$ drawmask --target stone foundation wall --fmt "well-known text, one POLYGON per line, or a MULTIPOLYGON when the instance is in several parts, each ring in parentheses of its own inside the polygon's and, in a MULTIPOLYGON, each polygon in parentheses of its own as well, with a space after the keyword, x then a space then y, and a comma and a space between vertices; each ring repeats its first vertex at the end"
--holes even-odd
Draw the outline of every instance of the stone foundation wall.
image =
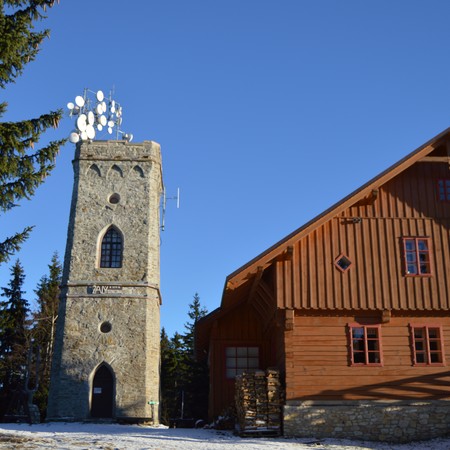
POLYGON ((355 401, 341 402, 287 402, 284 408, 284 436, 324 438, 343 438, 376 441, 396 442, 396 443, 430 439, 450 434, 450 401, 444 401, 386 402, 355 401))

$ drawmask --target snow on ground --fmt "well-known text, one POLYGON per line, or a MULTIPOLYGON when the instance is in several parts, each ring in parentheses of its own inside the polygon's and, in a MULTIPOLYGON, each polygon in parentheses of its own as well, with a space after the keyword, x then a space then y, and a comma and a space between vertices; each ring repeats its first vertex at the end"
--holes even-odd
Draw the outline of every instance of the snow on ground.
POLYGON ((36 425, 20 424, 0 424, 0 449, 37 450, 41 449, 66 450, 140 450, 154 449, 171 450, 215 450, 222 449, 229 450, 234 449, 237 445, 244 450, 263 450, 267 449, 294 450, 319 449, 335 450, 339 449, 350 450, 376 449, 380 450, 397 449, 402 450, 417 449, 444 450, 450 449, 450 439, 442 439, 397 445, 382 443, 351 441, 347 440, 306 438, 298 439, 272 438, 242 438, 234 436, 231 432, 207 429, 171 429, 163 427, 149 427, 133 425, 76 423, 49 423, 36 425))

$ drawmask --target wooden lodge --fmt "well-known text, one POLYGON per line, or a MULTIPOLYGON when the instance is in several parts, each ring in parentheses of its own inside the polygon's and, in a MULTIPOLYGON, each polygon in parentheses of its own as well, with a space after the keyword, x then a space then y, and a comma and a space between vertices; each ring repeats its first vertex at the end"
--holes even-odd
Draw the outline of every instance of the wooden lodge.
POLYGON ((398 442, 440 436, 450 432, 450 155, 450 129, 447 129, 345 198, 256 257, 227 277, 220 307, 198 322, 196 333, 196 349, 198 358, 208 358, 210 373, 209 413, 212 420, 234 405, 235 377, 241 373, 272 368, 279 370, 284 388, 283 423, 285 435, 325 437, 347 437, 398 442))

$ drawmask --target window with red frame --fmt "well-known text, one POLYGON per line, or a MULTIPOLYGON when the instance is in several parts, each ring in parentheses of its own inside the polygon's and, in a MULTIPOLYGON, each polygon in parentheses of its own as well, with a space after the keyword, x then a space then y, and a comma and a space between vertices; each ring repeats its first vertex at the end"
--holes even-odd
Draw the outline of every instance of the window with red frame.
POLYGON ((237 375, 242 374, 243 372, 259 370, 259 347, 226 347, 226 378, 233 378, 237 375))
POLYGON ((410 325, 411 329, 413 356, 414 365, 434 365, 432 364, 443 365, 444 360, 442 332, 440 326, 426 326, 410 325))
POLYGON ((439 201, 450 201, 450 179, 439 179, 437 183, 437 192, 439 201))
POLYGON ((380 325, 369 325, 349 324, 350 341, 351 365, 382 365, 381 335, 380 334, 381 329, 380 325))
POLYGON ((405 274, 409 276, 431 276, 431 243, 429 238, 415 238, 403 238, 404 263, 405 265, 405 274))

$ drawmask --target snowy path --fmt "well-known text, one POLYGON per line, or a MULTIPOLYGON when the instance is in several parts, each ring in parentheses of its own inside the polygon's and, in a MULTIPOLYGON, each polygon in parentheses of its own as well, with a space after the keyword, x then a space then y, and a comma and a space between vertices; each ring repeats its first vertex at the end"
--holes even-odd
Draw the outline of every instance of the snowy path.
POLYGON ((169 450, 216 450, 221 449, 230 450, 236 448, 248 450, 272 449, 289 450, 323 449, 332 450, 342 449, 349 450, 375 449, 379 450, 396 449, 406 450, 415 449, 446 450, 450 449, 450 439, 438 439, 431 441, 398 445, 342 440, 305 438, 301 439, 267 438, 240 438, 227 431, 187 429, 173 429, 111 424, 55 423, 37 425, 17 424, 0 424, 0 449, 38 450, 43 449, 66 450, 134 450, 160 449, 169 450))

